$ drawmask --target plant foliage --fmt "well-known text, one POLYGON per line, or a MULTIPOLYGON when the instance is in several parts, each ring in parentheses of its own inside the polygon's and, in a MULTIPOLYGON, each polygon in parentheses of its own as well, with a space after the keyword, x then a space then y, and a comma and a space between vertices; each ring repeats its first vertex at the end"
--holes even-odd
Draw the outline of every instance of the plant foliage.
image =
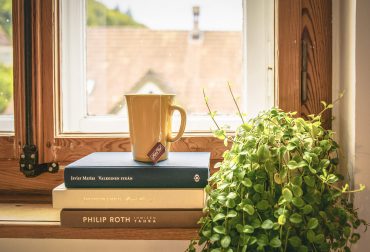
POLYGON ((10 67, 4 65, 0 63, 0 114, 5 111, 5 110, 8 106, 11 100, 13 93, 13 73, 12 69, 14 68, 10 67))
POLYGON ((95 0, 87 0, 87 26, 119 26, 134 27, 136 28, 141 27, 145 27, 145 26, 137 22, 128 14, 120 12, 119 9, 111 9, 99 1, 95 0))
MULTIPOLYGON (((338 172, 338 145, 333 139, 333 131, 323 129, 320 115, 311 115, 309 120, 294 117, 295 113, 286 113, 279 109, 274 108, 261 113, 255 118, 243 124, 238 128, 234 137, 227 137, 224 129, 218 127, 214 134, 227 143, 232 142, 231 148, 223 154, 223 161, 214 166, 220 170, 211 176, 206 190, 208 197, 205 210, 206 214, 200 221, 201 227, 199 231, 200 239, 198 243, 204 251, 218 252, 223 251, 329 251, 333 250, 350 251, 351 245, 361 237, 355 231, 361 224, 368 225, 359 218, 349 198, 350 193, 348 184, 340 184, 344 178, 338 172)), ((193 241, 187 251, 194 251, 197 242, 193 241)), ((333 107, 324 103, 324 111, 333 107)), ((210 113, 213 120, 215 113, 210 113)), ((359 191, 365 187, 360 185, 359 191)), ((208 108, 208 101, 205 97, 208 108)))

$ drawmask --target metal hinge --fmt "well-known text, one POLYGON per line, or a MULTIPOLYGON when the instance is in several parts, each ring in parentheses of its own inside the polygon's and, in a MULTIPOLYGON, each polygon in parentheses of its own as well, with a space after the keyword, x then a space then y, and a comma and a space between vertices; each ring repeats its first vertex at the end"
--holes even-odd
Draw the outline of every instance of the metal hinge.
POLYGON ((304 104, 307 100, 307 51, 308 43, 306 40, 302 40, 302 53, 301 72, 301 103, 304 104))
POLYGON ((33 140, 32 105, 32 93, 33 89, 32 80, 32 15, 32 2, 28 0, 24 0, 24 40, 25 74, 24 82, 25 90, 25 126, 26 130, 25 139, 26 144, 23 147, 23 151, 20 157, 19 166, 20 164, 20 171, 27 177, 34 177, 39 175, 44 172, 56 173, 59 169, 59 165, 56 162, 40 164, 38 162, 38 153, 37 146, 33 144, 33 140))
POLYGON ((38 151, 36 146, 34 145, 24 145, 23 148, 23 153, 21 154, 19 163, 21 172, 27 177, 34 177, 40 175, 40 174, 45 172, 54 173, 58 172, 59 168, 59 167, 58 163, 53 162, 49 163, 39 164, 38 161, 38 151))

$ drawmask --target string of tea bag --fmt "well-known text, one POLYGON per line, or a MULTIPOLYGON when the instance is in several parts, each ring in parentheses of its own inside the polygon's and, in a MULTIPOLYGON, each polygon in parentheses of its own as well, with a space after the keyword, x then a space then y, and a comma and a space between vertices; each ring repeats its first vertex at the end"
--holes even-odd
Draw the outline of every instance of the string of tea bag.
POLYGON ((161 111, 162 113, 161 108, 161 102, 162 104, 161 99, 162 101, 161 96, 162 95, 158 95, 159 99, 159 131, 158 138, 158 142, 161 143, 162 132, 161 127, 162 126, 161 123, 161 111))

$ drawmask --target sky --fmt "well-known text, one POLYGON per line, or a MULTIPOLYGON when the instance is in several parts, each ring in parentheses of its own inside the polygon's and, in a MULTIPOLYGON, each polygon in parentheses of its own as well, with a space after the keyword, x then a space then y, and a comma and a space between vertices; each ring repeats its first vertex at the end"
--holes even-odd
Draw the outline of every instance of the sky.
POLYGON ((200 10, 199 25, 201 30, 214 31, 212 30, 235 31, 242 31, 242 0, 97 0, 110 8, 115 8, 118 6, 121 11, 126 12, 129 8, 134 19, 139 22, 152 29, 179 30, 191 30, 193 26, 193 21, 192 6, 199 6, 200 10))

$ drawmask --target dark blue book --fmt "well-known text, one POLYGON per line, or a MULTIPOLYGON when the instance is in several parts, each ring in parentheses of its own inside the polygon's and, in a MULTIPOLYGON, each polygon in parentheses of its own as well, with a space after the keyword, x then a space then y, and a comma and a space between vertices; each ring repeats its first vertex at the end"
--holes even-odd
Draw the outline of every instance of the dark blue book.
POLYGON ((68 188, 202 188, 206 186, 208 181, 209 175, 210 153, 206 152, 170 152, 168 159, 154 164, 140 162, 133 160, 132 152, 96 152, 72 163, 65 167, 64 174, 65 186, 68 188))

